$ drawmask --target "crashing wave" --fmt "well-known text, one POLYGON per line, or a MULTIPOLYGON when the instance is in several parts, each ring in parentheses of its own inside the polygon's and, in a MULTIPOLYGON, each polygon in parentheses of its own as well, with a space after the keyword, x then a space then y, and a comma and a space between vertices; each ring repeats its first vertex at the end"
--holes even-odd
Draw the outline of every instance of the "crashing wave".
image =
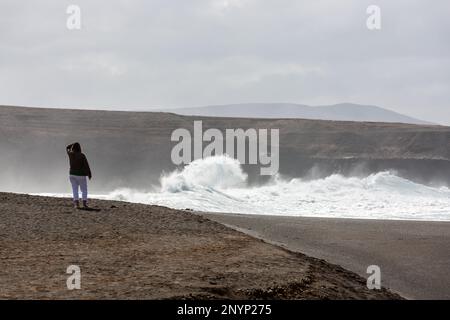
POLYGON ((247 177, 237 160, 224 156, 216 156, 194 161, 182 169, 162 176, 160 180, 160 186, 156 191, 144 192, 128 189, 117 190, 103 198, 151 204, 157 204, 182 209, 189 208, 201 211, 299 216, 389 219, 436 220, 450 220, 450 191, 447 187, 435 188, 416 183, 400 177, 391 172, 378 172, 365 177, 346 177, 335 173, 325 178, 313 180, 295 179, 288 180, 275 177, 269 184, 250 188, 247 184, 247 177))

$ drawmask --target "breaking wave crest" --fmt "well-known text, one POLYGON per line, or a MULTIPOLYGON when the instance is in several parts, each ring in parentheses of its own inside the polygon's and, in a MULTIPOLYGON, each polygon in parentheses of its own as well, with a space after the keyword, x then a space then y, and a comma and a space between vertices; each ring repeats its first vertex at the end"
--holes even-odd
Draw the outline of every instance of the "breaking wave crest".
POLYGON ((167 175, 163 175, 161 179, 161 192, 177 192, 193 190, 200 187, 203 188, 213 189, 218 188, 225 189, 235 187, 242 187, 246 186, 247 176, 242 170, 240 166, 239 161, 224 155, 221 156, 211 157, 194 161, 188 165, 182 170, 177 170, 167 175))
POLYGON ((310 180, 296 179, 286 180, 276 177, 270 182, 262 186, 252 187, 247 186, 247 176, 243 171, 238 161, 225 156, 218 156, 197 160, 182 169, 162 176, 157 191, 144 192, 128 189, 117 190, 103 197, 103 198, 150 204, 157 204, 182 209, 188 208, 201 211, 258 214, 325 217, 369 218, 380 219, 445 220, 450 220, 450 191, 447 187, 435 188, 416 183, 400 177, 390 172, 378 172, 363 178, 357 177, 347 177, 335 174, 322 179, 310 180))

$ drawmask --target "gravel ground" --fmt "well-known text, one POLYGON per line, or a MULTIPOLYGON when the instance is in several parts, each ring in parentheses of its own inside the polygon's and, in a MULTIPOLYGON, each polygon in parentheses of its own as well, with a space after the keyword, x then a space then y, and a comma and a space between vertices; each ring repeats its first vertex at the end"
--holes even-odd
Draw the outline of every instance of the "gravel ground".
POLYGON ((70 199, 0 193, 0 299, 267 299, 399 299, 400 297, 386 290, 368 290, 365 285, 365 279, 338 266, 272 245, 190 212, 175 210, 163 207, 110 201, 93 200, 90 205, 101 210, 97 212, 72 209, 70 199), (68 290, 66 284, 68 275, 66 271, 69 265, 78 265, 81 269, 81 290, 68 290))

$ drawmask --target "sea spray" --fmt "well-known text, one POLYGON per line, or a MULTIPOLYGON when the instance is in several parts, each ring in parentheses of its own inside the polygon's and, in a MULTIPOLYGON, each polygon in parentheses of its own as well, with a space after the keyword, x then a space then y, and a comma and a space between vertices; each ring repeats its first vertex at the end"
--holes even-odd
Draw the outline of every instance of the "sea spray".
POLYGON ((160 180, 161 186, 161 192, 175 192, 192 190, 198 187, 211 188, 219 188, 224 189, 236 187, 245 187, 247 179, 247 175, 242 169, 238 160, 229 157, 225 155, 218 156, 195 160, 186 166, 181 170, 177 170, 167 175, 163 175, 160 180))
POLYGON ((446 187, 436 188, 416 183, 400 177, 391 172, 378 172, 365 177, 345 177, 337 173, 321 179, 310 180, 274 178, 270 183, 259 186, 248 186, 246 182, 247 176, 242 170, 238 161, 225 156, 217 156, 194 161, 182 169, 162 176, 160 180, 161 185, 155 191, 145 192, 128 189, 117 190, 101 198, 162 205, 182 209, 189 208, 202 211, 227 212, 234 213, 348 218, 392 219, 450 221, 450 190, 446 187))

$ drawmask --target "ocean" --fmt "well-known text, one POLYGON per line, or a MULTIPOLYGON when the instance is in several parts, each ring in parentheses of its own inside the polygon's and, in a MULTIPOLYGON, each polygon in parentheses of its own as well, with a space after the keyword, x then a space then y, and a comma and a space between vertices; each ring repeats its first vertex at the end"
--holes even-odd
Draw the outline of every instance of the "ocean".
POLYGON ((160 185, 151 187, 147 190, 120 189, 110 193, 94 196, 103 199, 120 200, 139 203, 161 205, 179 209, 189 209, 201 211, 294 216, 348 218, 450 221, 450 189, 446 187, 430 187, 400 177, 391 172, 385 171, 372 174, 366 177, 345 177, 337 173, 317 180, 287 179, 275 175, 268 183, 258 186, 247 186, 247 176, 237 160, 224 156, 217 156, 194 161, 180 170, 161 175, 160 185))

